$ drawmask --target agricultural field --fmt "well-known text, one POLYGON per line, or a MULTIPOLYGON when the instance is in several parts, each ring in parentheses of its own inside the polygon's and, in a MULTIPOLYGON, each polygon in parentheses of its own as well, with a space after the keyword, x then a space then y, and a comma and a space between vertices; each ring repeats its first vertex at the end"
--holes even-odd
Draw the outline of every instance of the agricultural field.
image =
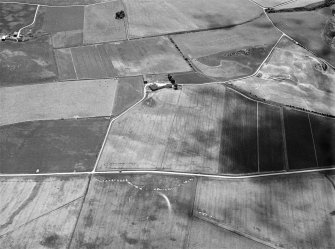
POLYGON ((192 1, 188 0, 181 1, 177 0, 159 1, 149 1, 141 0, 139 1, 125 0, 125 8, 128 14, 128 31, 130 37, 142 37, 162 34, 173 33, 190 30, 196 30, 220 27, 231 27, 255 19, 262 13, 262 9, 251 2, 247 0, 228 0, 224 1, 216 0, 203 1, 199 0, 192 1))
POLYGON ((0 0, 0 249, 275 249, 335 249, 335 55, 335 1, 296 0, 18 0, 14 2, 0 0))
POLYGON ((331 67, 307 51, 297 45, 288 38, 283 37, 267 60, 260 69, 256 77, 234 81, 231 83, 239 88, 251 93, 259 97, 270 101, 274 101, 283 104, 294 106, 321 113, 335 115, 335 70, 331 67))
POLYGON ((53 120, 47 121, 42 121, 26 122, 2 126, 0 128, 0 174, 29 173, 47 173, 88 171, 93 169, 94 163, 104 138, 109 122, 109 118, 92 118, 89 119, 53 120))
POLYGON ((31 5, 20 4, 20 5, 12 3, 7 4, 9 3, 4 4, 0 2, 0 35, 2 34, 6 34, 11 33, 17 31, 21 28, 33 22, 33 21, 37 6, 31 5))
POLYGON ((304 8, 309 9, 307 8, 312 8, 315 6, 317 6, 326 2, 328 1, 320 0, 295 0, 293 1, 289 1, 286 3, 275 7, 275 10, 289 9, 300 8, 304 8))
MULTIPOLYGON (((52 6, 60 6, 79 5, 87 5, 105 2, 113 1, 115 0, 17 0, 14 2, 19 3, 24 3, 45 5, 52 6)), ((8 0, 0 0, 0 2, 8 2, 8 0)))
POLYGON ((0 243, 1 247, 10 249, 19 248, 64 248, 69 242, 79 214, 80 208, 88 181, 86 176, 41 177, 28 176, 26 177, 10 177, 0 179, 0 207, 1 211, 0 226, 0 243))
POLYGON ((310 120, 311 124, 313 137, 315 145, 317 161, 318 161, 318 166, 320 167, 335 166, 335 124, 334 119, 326 118, 320 116, 314 115, 309 115, 310 120))
POLYGON ((198 180, 196 195, 193 214, 211 223, 236 232, 244 237, 249 237, 275 248, 309 249, 316 248, 335 248, 335 225, 333 221, 335 193, 330 181, 320 173, 312 174, 306 174, 266 177, 245 179, 213 180, 202 178, 198 180))
POLYGON ((117 81, 112 79, 106 80, 58 82, 57 83, 39 84, 27 86, 23 86, 0 88, 0 98, 2 109, 2 115, 0 117, 0 125, 4 125, 26 121, 56 119, 77 118, 101 116, 110 116, 112 112, 115 94, 117 85, 117 81))
POLYGON ((282 111, 279 107, 272 106, 264 104, 258 103, 257 107, 258 109, 258 118, 257 122, 258 132, 259 159, 259 171, 263 172, 268 171, 278 171, 286 169, 286 154, 284 142, 282 111))
POLYGON ((157 38, 151 38, 140 40, 136 40, 101 44, 97 45, 77 47, 71 48, 71 52, 73 57, 74 65, 79 79, 88 79, 103 78, 121 76, 135 76, 145 74, 156 74, 174 72, 181 72, 190 71, 191 69, 187 63, 179 53, 172 43, 165 37, 161 37, 157 38))
MULTIPOLYGON (((283 114, 280 107, 263 104, 250 100, 232 90, 226 89, 221 84, 202 86, 188 86, 184 85, 182 91, 164 89, 157 93, 150 93, 145 100, 137 105, 130 111, 113 122, 111 129, 98 164, 98 171, 123 170, 156 170, 218 174, 239 174, 286 170, 288 166, 292 170, 317 167, 314 154, 312 135, 308 118, 306 113, 285 109, 283 114), (286 141, 288 154, 286 156, 286 141)), ((323 143, 331 143, 331 138, 327 138, 323 143)))
POLYGON ((85 201, 73 238, 70 248, 111 248, 154 248, 183 248, 187 240, 188 228, 192 212, 195 190, 195 179, 184 177, 164 177, 149 175, 131 176, 133 175, 103 175, 94 177, 93 176, 85 201))
POLYGON ((326 60, 335 68, 335 49, 334 38, 335 20, 332 11, 334 11, 334 6, 331 7, 326 7, 314 10, 306 11, 285 12, 269 13, 269 17, 277 27, 293 38, 303 46, 307 48, 320 57, 326 60))
POLYGON ((253 74, 267 56, 272 48, 281 36, 280 32, 272 26, 265 15, 261 15, 256 19, 241 25, 227 29, 222 29, 176 35, 172 37, 183 54, 187 56, 196 68, 208 76, 219 78, 221 80, 228 80, 253 74))
POLYGON ((118 1, 114 1, 102 4, 87 6, 85 9, 84 32, 84 44, 87 44, 112 41, 123 40, 127 39, 126 38, 126 22, 124 19, 120 20, 115 20, 115 13, 124 9, 123 5, 121 0, 116 0, 118 1))
POLYGON ((289 167, 291 169, 300 169, 310 167, 312 168, 317 167, 317 163, 315 154, 313 137, 310 125, 310 121, 309 114, 302 112, 284 108, 284 115, 285 129, 289 167))
POLYGON ((57 68, 53 54, 53 51, 48 37, 42 37, 32 42, 19 43, 9 42, 1 42, 0 51, 0 87, 9 86, 33 84, 36 83, 52 82, 57 80, 57 68))
POLYGON ((118 84, 114 102, 112 113, 112 115, 116 116, 122 113, 129 108, 139 101, 144 97, 144 90, 143 78, 138 76, 134 77, 121 78, 118 80, 118 84))

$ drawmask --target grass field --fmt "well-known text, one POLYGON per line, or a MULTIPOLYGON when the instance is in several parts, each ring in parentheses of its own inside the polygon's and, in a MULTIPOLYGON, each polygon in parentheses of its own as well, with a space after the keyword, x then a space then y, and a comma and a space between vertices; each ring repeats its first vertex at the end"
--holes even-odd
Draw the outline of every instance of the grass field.
POLYGON ((58 79, 62 81, 68 80, 72 80, 77 79, 77 78, 73 63, 72 58, 71 50, 68 48, 64 49, 62 49, 54 50, 55 56, 56 61, 58 70, 58 79))
POLYGON ((221 142, 220 146, 219 173, 250 173, 258 171, 257 158, 257 106, 256 102, 247 99, 231 90, 227 89, 224 100, 224 116, 222 121, 221 142))
POLYGON ((139 76, 137 77, 133 77, 119 78, 118 80, 118 84, 116 93, 115 98, 112 114, 116 116, 120 114, 130 107, 143 98, 144 94, 144 87, 143 78, 139 76))
POLYGON ((120 0, 114 1, 97 5, 93 5, 85 7, 84 32, 84 44, 88 44, 102 42, 122 40, 125 40, 126 38, 125 20, 119 20, 115 19, 115 13, 124 9, 122 2, 120 0))
POLYGON ((234 81, 232 83, 236 86, 244 90, 252 93, 262 98, 284 104, 295 106, 309 110, 335 115, 335 89, 333 83, 335 79, 335 71, 310 53, 297 45, 287 38, 282 38, 266 62, 264 63, 257 76, 253 78, 234 81))
POLYGON ((77 74, 79 79, 112 77, 119 76, 132 76, 144 74, 155 74, 173 72, 182 72, 191 70, 189 66, 184 60, 177 50, 167 38, 163 37, 151 38, 146 39, 111 43, 105 43, 100 45, 77 47, 71 49, 77 74))
POLYGON ((313 139, 310 125, 308 115, 307 113, 285 108, 284 111, 284 118, 285 128, 287 147, 287 153, 289 165, 289 169, 295 169, 312 168, 317 167, 317 165, 313 143, 313 139))
POLYGON ((318 56, 326 60, 334 66, 335 66, 335 52, 334 45, 332 42, 332 36, 331 27, 334 27, 335 24, 329 7, 311 11, 289 12, 277 13, 273 13, 269 14, 269 16, 276 26, 282 30, 293 38, 305 47, 306 47, 312 51, 318 56), (301 25, 302 22, 305 25, 301 25))
POLYGON ((335 119, 326 118, 314 115, 309 115, 315 144, 318 164, 319 167, 334 166, 335 164, 335 119))
POLYGON ((221 78, 225 80, 241 77, 254 73, 266 57, 274 45, 281 35, 269 22, 265 16, 261 16, 252 21, 245 24, 228 29, 224 29, 207 31, 177 35, 173 36, 173 38, 183 54, 190 58, 194 65, 205 74, 209 76, 221 78))
POLYGON ((31 5, 19 4, 9 3, 3 4, 5 3, 0 3, 0 34, 5 34, 12 33, 29 24, 33 21, 35 13, 37 6, 31 5))
POLYGON ((227 0, 223 2, 219 0, 211 0, 204 2, 199 0, 193 1, 189 0, 181 1, 177 0, 159 1, 146 1, 142 0, 134 2, 130 0, 126 0, 125 3, 128 15, 129 31, 129 37, 142 37, 146 36, 191 30, 211 28, 225 26, 232 26, 247 22, 261 14, 262 10, 254 4, 246 0, 227 0))
POLYGON ((15 173, 36 173, 37 169, 39 173, 48 173, 82 171, 87 171, 92 170, 98 153, 108 127, 109 119, 103 118, 94 118, 90 119, 80 119, 49 121, 38 121, 21 123, 10 125, 0 127, 0 149, 1 153, 0 164, 0 173, 12 174, 15 173))
POLYGON ((328 180, 322 174, 317 173, 313 174, 268 177, 242 180, 210 180, 204 178, 198 181, 196 201, 194 208, 194 215, 206 218, 214 224, 218 224, 243 233, 277 247, 276 248, 308 249, 317 248, 334 248, 335 244, 335 239, 334 232, 335 226, 332 215, 334 208, 335 195, 334 190, 328 180))
POLYGON ((0 88, 0 95, 2 110, 2 114, 0 117, 0 125, 10 124, 20 122, 35 120, 61 119, 81 117, 110 116, 112 112, 117 83, 116 80, 109 79, 107 80, 83 81, 73 81, 23 86, 0 88))
MULTIPOLYGON (((48 217, 51 213, 60 208, 67 210, 67 205, 76 200, 83 200, 81 198, 84 194, 88 179, 86 176, 43 177, 44 176, 29 176, 24 178, 16 177, 8 177, 0 179, 0 201, 0 208, 1 212, 0 225, 0 244, 4 246, 4 241, 10 242, 11 238, 19 244, 23 241, 30 239, 28 235, 21 232, 31 233, 35 232, 30 230, 38 230, 37 233, 43 232, 48 225, 39 227, 42 222, 31 222, 44 216, 48 217), (16 237, 13 233, 16 229, 21 236, 16 237)), ((53 217, 51 216, 52 220, 58 227, 64 222, 64 229, 69 225, 64 218, 60 216, 53 217)), ((5 248, 19 248, 19 246, 14 247, 4 247, 5 248)), ((57 233, 62 231, 55 230, 57 233)), ((50 228, 53 226, 49 224, 50 228)))
POLYGON ((193 178, 179 177, 165 177, 149 175, 132 176, 130 175, 108 175, 93 177, 91 183, 73 238, 70 248, 161 248, 183 248, 187 240, 188 227, 192 213, 192 206, 194 198, 195 182, 193 178), (164 189, 169 188, 169 190, 158 190, 157 188, 164 189))
POLYGON ((281 119, 281 109, 277 107, 267 105, 258 103, 258 128, 259 150, 259 168, 261 172, 268 171, 279 171, 285 169, 285 161, 284 140, 282 129, 283 129, 281 119))
POLYGON ((7 42, 1 42, 0 53, 0 87, 18 85, 56 81, 57 77, 57 70, 49 37, 42 37, 32 42, 19 43, 7 42))

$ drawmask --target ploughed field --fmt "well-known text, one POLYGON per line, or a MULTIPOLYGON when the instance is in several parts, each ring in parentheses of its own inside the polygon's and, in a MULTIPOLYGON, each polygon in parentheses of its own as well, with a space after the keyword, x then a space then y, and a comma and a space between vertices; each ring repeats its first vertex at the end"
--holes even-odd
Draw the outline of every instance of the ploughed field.
POLYGON ((0 0, 0 35, 22 34, 27 41, 0 41, 0 248, 13 249, 70 249, 153 248, 214 249, 224 248, 249 249, 268 249, 273 248, 304 249, 335 248, 335 192, 335 114, 334 77, 335 8, 334 1, 301 0, 290 1, 284 0, 135 0, 18 0, 14 3, 0 0), (116 18, 119 11, 124 11, 124 18, 116 18))

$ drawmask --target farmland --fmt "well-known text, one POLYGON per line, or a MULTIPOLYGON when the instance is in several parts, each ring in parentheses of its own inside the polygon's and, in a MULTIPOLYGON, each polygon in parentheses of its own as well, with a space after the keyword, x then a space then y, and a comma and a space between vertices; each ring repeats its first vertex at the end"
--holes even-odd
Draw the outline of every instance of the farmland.
POLYGON ((272 26, 268 22, 265 16, 261 15, 260 17, 248 23, 227 29, 220 29, 172 36, 174 40, 183 53, 189 57, 196 68, 203 72, 206 75, 219 78, 223 80, 227 80, 249 75, 253 74, 260 65, 280 37, 281 34, 272 26))
POLYGON ((108 80, 86 81, 73 81, 42 84, 30 85, 29 87, 23 86, 0 88, 0 95, 3 115, 0 118, 0 124, 3 125, 26 121, 38 120, 59 119, 101 116, 110 116, 112 112, 117 81, 110 79, 108 80), (34 99, 34 101, 29 100, 34 99))
POLYGON ((262 98, 280 103, 294 106, 321 113, 335 114, 335 102, 334 87, 335 73, 334 69, 329 66, 307 51, 293 43, 290 39, 283 37, 271 54, 267 61, 263 64, 256 77, 231 82, 236 86, 244 90, 252 93, 262 98))
POLYGON ((115 17, 112 13, 115 13, 123 9, 122 1, 113 1, 108 3, 96 5, 88 6, 85 9, 84 34, 84 43, 87 44, 101 42, 122 40, 126 39, 125 20, 116 20, 115 17))
POLYGON ((41 121, 27 122, 3 126, 0 127, 0 150, 1 154, 0 161, 0 173, 36 173, 36 171, 41 173, 60 172, 87 171, 93 168, 95 160, 101 145, 110 119, 100 118, 93 118, 91 119, 80 119, 49 121, 41 121))
POLYGON ((202 217, 212 223, 252 237, 265 243, 277 248, 331 248, 335 246, 334 235, 334 227, 333 218, 330 214, 334 208, 334 190, 328 180, 321 174, 304 174, 297 176, 282 176, 240 180, 210 180, 202 179, 198 181, 196 202, 194 208, 194 212, 195 216, 202 217))
POLYGON ((30 248, 36 248, 44 244, 47 248, 54 243, 59 246, 63 246, 68 243, 78 215, 88 181, 87 177, 67 176, 61 178, 55 177, 29 177, 21 178, 13 177, 0 180, 1 198, 0 204, 1 208, 0 231, 0 245, 10 249, 30 246, 30 248))
POLYGON ((210 0, 206 2, 199 0, 192 1, 190 0, 180 1, 176 0, 162 1, 145 1, 141 0, 136 2, 129 0, 125 0, 125 5, 129 15, 128 19, 129 27, 129 37, 143 37, 153 35, 171 33, 190 30, 195 30, 219 27, 232 26, 247 22, 258 16, 262 13, 261 9, 247 0, 227 0, 224 2, 217 0, 210 0))
POLYGON ((34 16, 37 6, 27 5, 21 4, 23 5, 11 4, 4 4, 0 2, 0 34, 4 34, 11 33, 11 32, 18 31, 20 28, 29 24, 33 21, 34 16))
POLYGON ((301 0, 20 0, 12 2, 0 1, 0 249, 264 249, 335 249, 335 78, 334 63, 335 1, 301 0))
POLYGON ((318 56, 326 60, 335 67, 335 53, 333 41, 334 20, 331 9, 328 7, 309 11, 287 12, 270 13, 269 16, 276 26, 292 37, 298 42, 315 53, 318 56), (302 22, 305 25, 301 25, 302 22))
POLYGON ((0 52, 0 86, 26 85, 36 83, 51 82, 57 80, 57 68, 50 43, 50 39, 47 37, 42 37, 33 42, 19 43, 11 43, 9 42, 1 43, 0 52))
POLYGON ((286 136, 288 157, 289 165, 290 169, 299 169, 309 167, 317 167, 317 165, 313 143, 314 143, 310 127, 309 119, 308 114, 301 112, 293 110, 288 109, 284 109, 284 115, 286 136))
POLYGON ((154 74, 173 72, 179 72, 190 71, 190 67, 188 65, 178 53, 177 49, 174 47, 168 39, 164 37, 158 38, 150 38, 142 40, 138 40, 110 43, 106 43, 99 45, 77 47, 71 48, 75 67, 79 79, 88 79, 121 76, 133 76, 143 74, 154 74))

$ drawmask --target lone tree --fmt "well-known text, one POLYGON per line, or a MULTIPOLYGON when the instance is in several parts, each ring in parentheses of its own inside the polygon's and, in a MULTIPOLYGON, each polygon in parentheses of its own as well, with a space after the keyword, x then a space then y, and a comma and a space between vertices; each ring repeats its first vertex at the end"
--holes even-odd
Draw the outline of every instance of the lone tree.
POLYGON ((115 19, 123 19, 125 16, 125 12, 122 10, 118 12, 116 12, 115 17, 115 19))

